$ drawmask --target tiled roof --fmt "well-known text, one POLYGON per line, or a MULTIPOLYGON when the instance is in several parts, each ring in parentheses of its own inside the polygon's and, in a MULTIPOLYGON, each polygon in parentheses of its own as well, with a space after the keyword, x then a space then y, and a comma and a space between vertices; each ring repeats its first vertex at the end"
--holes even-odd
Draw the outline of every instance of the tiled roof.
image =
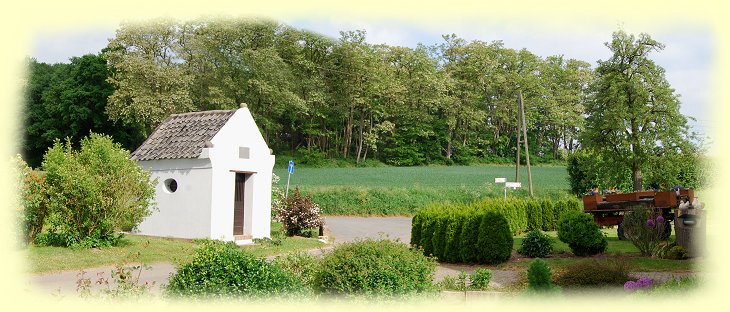
POLYGON ((235 112, 235 110, 213 110, 208 111, 178 114, 174 114, 169 117, 159 125, 141 146, 131 153, 130 160, 153 160, 164 159, 197 158, 200 154, 206 143, 212 139, 235 112))

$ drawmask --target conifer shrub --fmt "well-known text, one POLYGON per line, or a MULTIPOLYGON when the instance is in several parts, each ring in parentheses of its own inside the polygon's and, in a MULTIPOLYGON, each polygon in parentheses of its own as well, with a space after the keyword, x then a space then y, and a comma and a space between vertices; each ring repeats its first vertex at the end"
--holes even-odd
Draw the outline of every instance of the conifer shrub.
POLYGON ((414 247, 420 246, 421 234, 422 223, 422 219, 424 218, 423 214, 419 213, 416 213, 412 218, 411 225, 411 229, 410 244, 413 248, 414 247))
POLYGON ((475 263, 479 261, 480 257, 479 235, 480 233, 479 229, 482 220, 481 216, 482 212, 474 211, 464 218, 464 223, 462 227, 460 238, 460 244, 461 246, 460 251, 461 261, 467 263, 475 263))
POLYGON ((532 199, 526 200, 527 224, 527 230, 538 230, 542 228, 543 224, 543 216, 542 207, 539 201, 532 199))
POLYGON ((542 217, 542 222, 541 229, 544 231, 550 231, 555 230, 557 221, 558 219, 555 218, 554 209, 554 202, 548 199, 544 199, 540 202, 542 217))
POLYGON ((480 263, 495 264, 503 262, 510 258, 513 245, 513 238, 506 220, 502 215, 496 212, 489 211, 482 215, 478 233, 477 246, 478 255, 477 259, 480 263))
POLYGON ((449 213, 439 214, 440 215, 435 216, 433 236, 432 238, 433 250, 433 255, 438 258, 443 259, 444 255, 446 236, 446 228, 448 224, 449 218, 449 213))
POLYGON ((440 260, 452 263, 460 262, 461 257, 460 255, 461 245, 461 241, 460 237, 464 221, 465 216, 460 213, 455 213, 450 215, 449 221, 447 225, 445 236, 445 245, 443 258, 439 258, 440 260))
POLYGON ((577 256, 589 256, 604 252, 607 247, 606 235, 602 233, 590 214, 576 211, 571 211, 564 214, 561 218, 558 225, 558 238, 563 242, 569 245, 573 253, 577 256))
POLYGON ((555 286, 552 282, 552 270, 544 260, 537 258, 532 261, 529 266, 527 274, 528 276, 528 288, 535 291, 545 291, 554 290, 555 286))
POLYGON ((552 250, 551 238, 547 235, 538 230, 534 230, 529 233, 523 240, 520 248, 518 251, 519 253, 532 258, 543 258, 549 254, 552 250))

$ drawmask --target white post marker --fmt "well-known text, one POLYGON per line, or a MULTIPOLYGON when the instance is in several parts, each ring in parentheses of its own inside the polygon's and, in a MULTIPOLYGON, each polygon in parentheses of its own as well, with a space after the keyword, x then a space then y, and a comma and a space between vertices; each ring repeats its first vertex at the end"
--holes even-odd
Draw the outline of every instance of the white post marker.
MULTIPOLYGON (((495 178, 495 183, 506 183, 506 178, 495 178)), ((506 200, 506 187, 504 187, 504 196, 506 200)))
POLYGON ((287 168, 288 174, 287 185, 285 194, 285 198, 288 198, 288 193, 290 182, 291 175, 294 173, 294 164, 293 160, 290 160, 288 164, 288 170, 287 168))
POLYGON ((512 188, 513 190, 519 188, 521 188, 521 182, 506 182, 505 185, 505 199, 506 197, 506 189, 508 188, 512 188))

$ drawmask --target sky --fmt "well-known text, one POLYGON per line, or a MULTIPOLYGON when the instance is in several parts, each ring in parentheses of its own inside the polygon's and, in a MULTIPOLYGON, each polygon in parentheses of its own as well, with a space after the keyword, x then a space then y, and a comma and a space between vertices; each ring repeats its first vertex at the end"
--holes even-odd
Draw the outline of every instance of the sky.
MULTIPOLYGON (((666 70, 666 78, 680 96, 681 112, 696 119, 688 121, 692 131, 709 137, 717 126, 713 119, 713 106, 711 100, 713 84, 712 78, 715 44, 712 29, 699 23, 679 22, 659 27, 628 25, 617 19, 614 24, 608 23, 599 24, 585 23, 578 27, 574 24, 550 25, 513 20, 476 21, 468 19, 443 23, 419 23, 400 18, 347 18, 306 16, 276 19, 280 22, 302 29, 313 31, 335 38, 339 37, 339 32, 349 30, 366 30, 368 43, 414 47, 419 43, 430 45, 442 43, 441 35, 453 33, 468 41, 475 40, 488 41, 501 40, 506 47, 517 49, 525 48, 543 58, 552 55, 562 55, 588 62, 595 68, 598 60, 605 60, 610 57, 610 51, 603 44, 610 40, 612 32, 620 28, 630 33, 637 34, 644 32, 665 45, 665 49, 649 55, 655 62, 666 70)), ((99 52, 115 34, 115 28, 94 27, 88 29, 38 32, 33 38, 32 56, 38 61, 49 63, 67 62, 70 57, 99 52)))

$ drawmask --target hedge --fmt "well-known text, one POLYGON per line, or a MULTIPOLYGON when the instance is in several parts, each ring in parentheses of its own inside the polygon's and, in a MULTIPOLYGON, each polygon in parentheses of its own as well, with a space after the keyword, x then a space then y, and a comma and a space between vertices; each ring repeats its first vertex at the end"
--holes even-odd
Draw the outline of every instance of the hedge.
POLYGON ((531 230, 555 230, 557 226, 557 221, 563 214, 573 211, 582 211, 581 203, 576 198, 568 198, 556 200, 544 199, 540 200, 511 198, 504 199, 498 198, 489 198, 469 204, 453 204, 449 203, 433 204, 417 212, 412 219, 411 238, 411 245, 422 250, 424 254, 436 257, 441 261, 455 263, 461 262, 470 263, 496 263, 509 259, 509 253, 504 260, 506 247, 502 247, 509 243, 509 251, 512 247, 512 235, 531 230), (494 218, 493 213, 500 215, 504 220, 506 227, 505 235, 493 233, 500 227, 493 228, 494 218), (483 224, 488 214, 491 221, 487 224, 483 224), (485 246, 495 250, 489 251, 485 254, 485 246), (496 251, 495 247, 501 247, 500 251, 496 251), (509 236, 509 240, 505 239, 504 236, 509 236), (496 235, 501 238, 491 238, 496 235), (498 240, 492 243, 491 239, 498 240), (485 227, 490 228, 485 232, 485 227), (503 240, 504 244, 499 242, 503 240))

